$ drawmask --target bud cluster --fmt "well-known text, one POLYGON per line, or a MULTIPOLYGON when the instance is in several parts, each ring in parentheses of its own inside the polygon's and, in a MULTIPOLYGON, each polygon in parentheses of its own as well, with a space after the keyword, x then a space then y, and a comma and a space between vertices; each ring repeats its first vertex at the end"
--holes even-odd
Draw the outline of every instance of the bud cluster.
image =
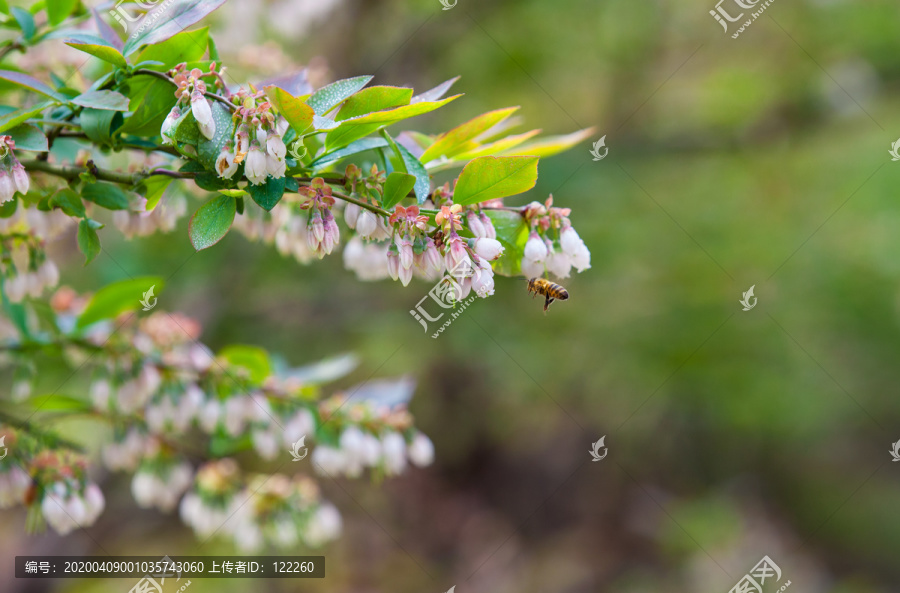
POLYGON ((568 278, 573 267, 579 272, 589 269, 591 256, 590 252, 569 221, 570 209, 552 207, 553 199, 551 195, 544 205, 534 201, 526 207, 524 215, 531 231, 525 246, 521 263, 522 272, 527 277, 541 277, 546 271, 561 279, 568 278))

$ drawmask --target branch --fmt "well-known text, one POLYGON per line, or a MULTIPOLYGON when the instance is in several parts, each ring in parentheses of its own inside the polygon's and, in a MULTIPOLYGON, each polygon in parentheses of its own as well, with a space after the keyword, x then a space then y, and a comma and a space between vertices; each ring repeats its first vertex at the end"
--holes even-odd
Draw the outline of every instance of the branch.
MULTIPOLYGON (((182 156, 174 147, 168 146, 155 146, 151 147, 127 142, 118 142, 116 146, 129 149, 142 150, 148 152, 157 151, 162 152, 176 156, 182 156)), ((91 140, 88 136, 81 132, 68 133, 64 132, 60 132, 58 136, 62 138, 91 140)), ((67 122, 43 122, 64 126, 70 125, 74 127, 79 127, 75 124, 71 124, 67 122)), ((29 121, 34 122, 34 120, 29 121)))
POLYGON ((194 178, 194 173, 172 171, 160 168, 138 172, 131 174, 101 169, 93 165, 92 160, 84 167, 57 167, 43 161, 33 160, 21 162, 27 171, 37 171, 63 178, 70 181, 76 179, 84 172, 89 172, 99 180, 128 185, 134 185, 146 178, 155 175, 164 175, 176 178, 194 178))
MULTIPOLYGON (((133 75, 149 75, 166 81, 173 85, 178 86, 171 77, 164 73, 142 68, 134 71, 133 75)), ((204 95, 212 99, 219 101, 223 103, 233 110, 239 107, 233 103, 228 99, 220 95, 209 92, 205 92, 204 95)))

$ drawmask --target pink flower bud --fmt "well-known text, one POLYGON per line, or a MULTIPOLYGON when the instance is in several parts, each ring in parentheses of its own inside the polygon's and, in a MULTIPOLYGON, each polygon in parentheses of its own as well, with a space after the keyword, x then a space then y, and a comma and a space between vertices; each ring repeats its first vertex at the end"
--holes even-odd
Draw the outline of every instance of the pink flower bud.
POLYGON ((426 244, 426 248, 423 254, 423 263, 425 268, 433 270, 435 272, 440 272, 442 266, 442 262, 440 254, 432 239, 428 237, 426 244))
POLYGON ((397 280, 399 276, 400 264, 400 258, 398 253, 394 250, 390 249, 387 254, 387 262, 388 274, 393 280, 397 280))
POLYGON ((398 275, 402 285, 405 287, 409 284, 413 276, 413 267, 406 268, 401 265, 399 271, 398 275))
POLYGON ((162 124, 160 134, 162 138, 162 143, 165 145, 171 145, 174 141, 168 136, 168 132, 172 129, 175 123, 181 115, 179 108, 175 105, 170 111, 162 124))
POLYGON ((13 180, 9 173, 5 170, 0 170, 0 204, 7 202, 13 199, 16 191, 13 180))
POLYGON ((485 229, 485 237, 487 238, 496 239, 496 231, 492 222, 490 218, 483 212, 480 215, 480 219, 485 229))
POLYGON ((215 120, 213 118, 210 105, 206 98, 198 92, 194 91, 191 96, 191 110, 202 134, 208 139, 214 138, 216 130, 215 120))
POLYGON ((412 243, 408 236, 397 240, 397 245, 399 252, 400 263, 401 267, 407 269, 411 268, 414 262, 414 252, 412 243))
POLYGON ((23 195, 27 193, 30 185, 29 177, 23 165, 17 161, 14 166, 12 175, 15 187, 23 195))
POLYGON ((477 214, 473 211, 469 211, 467 214, 467 221, 468 227, 473 236, 477 238, 486 237, 486 231, 483 224, 477 214))

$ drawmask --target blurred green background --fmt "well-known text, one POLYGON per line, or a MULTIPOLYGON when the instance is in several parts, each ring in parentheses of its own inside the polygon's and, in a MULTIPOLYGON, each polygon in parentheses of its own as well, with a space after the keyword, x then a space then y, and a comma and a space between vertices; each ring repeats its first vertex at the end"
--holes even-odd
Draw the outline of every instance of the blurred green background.
MULTIPOLYGON (((233 232, 218 247, 193 255, 184 219, 175 234, 125 241, 110 225, 102 235, 106 252, 83 271, 70 236, 57 245, 57 257, 71 256, 63 281, 86 291, 130 275, 171 275, 159 305, 200 318, 212 348, 233 342, 261 344, 297 365, 351 350, 364 361, 347 383, 410 372, 420 383, 410 409, 437 447, 436 464, 377 486, 362 480, 323 483, 325 494, 344 514, 345 534, 325 551, 328 577, 322 581, 195 581, 190 591, 444 592, 455 584, 458 592, 726 592, 766 554, 778 564, 795 592, 877 593, 900 590, 900 469, 887 452, 900 435, 900 339, 900 207, 896 204, 900 167, 887 153, 900 132, 900 13, 894 0, 778 0, 736 40, 711 18, 712 0, 669 2, 537 0, 462 1, 445 11, 437 0, 294 0, 229 3, 209 21, 234 80, 254 79, 309 64, 315 82, 374 73, 374 84, 412 85, 421 91, 459 74, 463 98, 411 124, 433 134, 494 108, 520 104, 525 124, 555 135, 594 125, 611 150, 605 161, 592 162, 589 143, 541 162, 538 187, 510 204, 547 198, 573 209, 572 220, 593 253, 593 269, 563 282, 572 297, 543 316, 519 279, 498 279, 496 296, 475 302, 437 341, 408 315, 429 284, 361 283, 334 257, 305 267, 233 232), (593 464, 587 450, 604 434, 609 456, 593 464), (737 301, 752 284, 760 304, 745 313, 737 301)), ((90 532, 104 547, 122 554, 192 554, 198 542, 176 519, 137 509, 121 477, 105 478, 108 510, 90 532)), ((90 537, 23 536, 24 517, 6 512, 0 529, 3 557, 27 553, 94 553, 90 537)), ((50 591, 125 592, 130 582, 54 581, 50 591)), ((12 591, 40 591, 44 585, 9 581, 12 591)), ((213 543, 201 553, 229 552, 213 543)))

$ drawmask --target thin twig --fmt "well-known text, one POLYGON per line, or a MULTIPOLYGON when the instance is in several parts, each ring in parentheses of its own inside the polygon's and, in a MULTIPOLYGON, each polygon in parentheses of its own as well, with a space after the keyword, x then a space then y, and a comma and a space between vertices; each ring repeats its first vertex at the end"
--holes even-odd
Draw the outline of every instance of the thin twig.
MULTIPOLYGON (((146 75, 153 76, 162 80, 164 80, 178 87, 173 78, 172 78, 165 73, 142 68, 134 71, 133 75, 146 75)), ((209 92, 204 92, 204 95, 210 98, 214 99, 223 103, 232 109, 236 109, 240 106, 233 104, 229 99, 217 94, 209 92)))

